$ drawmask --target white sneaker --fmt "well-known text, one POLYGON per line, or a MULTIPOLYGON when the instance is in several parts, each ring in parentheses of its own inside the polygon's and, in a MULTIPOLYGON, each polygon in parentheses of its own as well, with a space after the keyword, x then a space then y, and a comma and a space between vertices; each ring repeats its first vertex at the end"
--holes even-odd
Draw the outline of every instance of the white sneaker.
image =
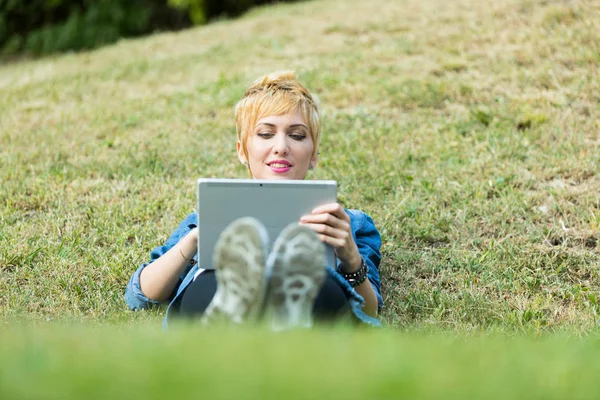
POLYGON ((324 245, 310 228, 293 223, 287 226, 278 237, 268 258, 267 264, 270 274, 270 279, 267 294, 266 315, 271 318, 272 329, 276 331, 298 327, 308 328, 312 326, 313 319, 312 314, 315 299, 326 277, 326 262, 324 245))
POLYGON ((222 232, 215 246, 213 257, 213 265, 215 269, 217 284, 216 292, 211 302, 204 313, 201 322, 206 323, 218 320, 225 322, 241 323, 258 316, 262 308, 266 285, 265 263, 268 240, 268 234, 263 224, 255 218, 246 217, 235 220, 222 232))

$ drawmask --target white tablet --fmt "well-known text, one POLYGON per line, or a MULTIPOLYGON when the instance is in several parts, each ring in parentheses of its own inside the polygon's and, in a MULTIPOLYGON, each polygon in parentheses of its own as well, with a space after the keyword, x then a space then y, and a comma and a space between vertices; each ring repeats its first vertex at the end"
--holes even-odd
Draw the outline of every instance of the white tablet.
MULTIPOLYGON (((198 253, 198 263, 200 268, 212 269, 212 255, 215 244, 221 232, 233 221, 242 217, 253 217, 261 221, 265 226, 268 232, 270 241, 269 250, 281 231, 289 224, 293 222, 299 222, 301 216, 310 214, 315 207, 337 201, 337 185, 336 181, 234 179, 198 179, 198 202, 197 206, 199 234, 198 253)), ((336 262, 333 247, 326 245, 326 252, 327 264, 335 268, 336 262)))

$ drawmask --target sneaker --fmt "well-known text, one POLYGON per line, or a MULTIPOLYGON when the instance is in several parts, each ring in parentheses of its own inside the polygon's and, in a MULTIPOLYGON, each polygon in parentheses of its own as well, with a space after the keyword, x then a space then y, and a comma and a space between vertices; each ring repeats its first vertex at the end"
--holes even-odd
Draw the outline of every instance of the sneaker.
POLYGON ((278 331, 298 327, 307 328, 312 326, 312 312, 315 299, 326 277, 326 262, 324 245, 310 228, 293 223, 287 226, 278 237, 268 258, 267 264, 270 275, 266 307, 266 313, 271 319, 272 330, 278 331))
POLYGON ((268 234, 263 224, 255 218, 246 217, 235 220, 221 233, 214 249, 213 260, 217 283, 217 291, 202 318, 201 322, 208 323, 217 320, 224 322, 242 323, 257 316, 262 307, 266 285, 266 276, 265 271, 268 234))

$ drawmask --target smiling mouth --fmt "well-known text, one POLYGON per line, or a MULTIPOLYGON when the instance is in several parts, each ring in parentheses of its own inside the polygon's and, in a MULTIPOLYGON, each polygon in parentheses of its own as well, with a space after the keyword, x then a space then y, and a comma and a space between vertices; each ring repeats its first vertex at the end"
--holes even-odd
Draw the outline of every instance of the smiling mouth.
POLYGON ((266 164, 270 167, 276 169, 283 169, 292 167, 292 164, 286 160, 275 160, 268 163, 266 164))
POLYGON ((291 168, 292 164, 284 160, 277 160, 267 164, 271 170, 273 172, 279 174, 287 173, 291 168))

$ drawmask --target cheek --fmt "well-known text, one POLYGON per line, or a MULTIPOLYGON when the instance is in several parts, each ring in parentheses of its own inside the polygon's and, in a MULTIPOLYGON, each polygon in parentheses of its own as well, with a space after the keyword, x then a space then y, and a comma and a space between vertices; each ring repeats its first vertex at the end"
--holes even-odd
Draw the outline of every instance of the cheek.
POLYGON ((266 141, 249 141, 247 147, 249 158, 254 159, 259 159, 263 157, 264 153, 268 151, 268 148, 265 142, 266 141))
POLYGON ((314 149, 314 145, 313 147, 312 143, 307 143, 304 147, 303 145, 302 152, 303 158, 305 158, 309 159, 309 162, 312 155, 312 153, 314 149))

